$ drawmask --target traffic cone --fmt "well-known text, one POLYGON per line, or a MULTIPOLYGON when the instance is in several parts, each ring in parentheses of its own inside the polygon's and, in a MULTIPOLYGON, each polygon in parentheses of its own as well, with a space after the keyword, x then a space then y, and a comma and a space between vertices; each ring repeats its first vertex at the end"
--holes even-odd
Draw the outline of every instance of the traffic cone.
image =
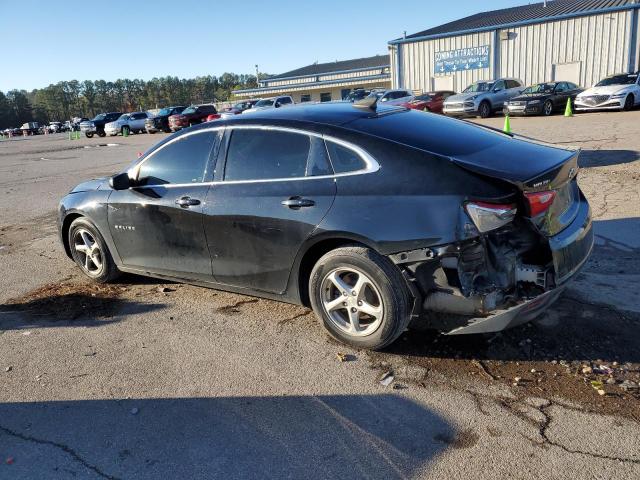
POLYGON ((504 133, 510 134, 512 133, 510 123, 510 118, 508 114, 505 115, 505 120, 503 129, 504 133))
POLYGON ((571 103, 571 99, 569 98, 567 101, 567 102, 564 115, 566 117, 572 117, 573 115, 572 107, 571 103))

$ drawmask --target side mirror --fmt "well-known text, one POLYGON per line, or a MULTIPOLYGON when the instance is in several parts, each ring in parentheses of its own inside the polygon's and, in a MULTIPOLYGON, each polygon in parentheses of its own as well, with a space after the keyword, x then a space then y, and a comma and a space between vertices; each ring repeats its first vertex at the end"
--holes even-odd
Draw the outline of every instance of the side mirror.
POLYGON ((498 88, 494 88, 493 92, 496 93, 500 92, 501 90, 502 92, 502 88, 496 87, 498 88))
POLYGON ((132 186, 132 182, 127 172, 123 172, 113 176, 109 179, 109 186, 115 190, 124 190, 128 189, 132 186))

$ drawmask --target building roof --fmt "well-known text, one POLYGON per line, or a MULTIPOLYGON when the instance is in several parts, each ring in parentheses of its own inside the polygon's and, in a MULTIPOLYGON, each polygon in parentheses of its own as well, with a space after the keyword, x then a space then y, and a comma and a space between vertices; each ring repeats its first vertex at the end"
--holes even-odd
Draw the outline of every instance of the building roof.
POLYGON ((370 57, 324 63, 320 64, 316 63, 277 75, 272 76, 266 79, 261 79, 261 82, 285 78, 324 74, 336 72, 386 66, 390 66, 390 59, 388 54, 386 55, 378 55, 370 57))
POLYGON ((544 2, 479 13, 407 36, 407 39, 426 37, 482 29, 488 29, 492 27, 522 23, 533 23, 537 21, 547 21, 558 17, 587 15, 610 9, 640 8, 640 0, 548 0, 545 7, 544 2))

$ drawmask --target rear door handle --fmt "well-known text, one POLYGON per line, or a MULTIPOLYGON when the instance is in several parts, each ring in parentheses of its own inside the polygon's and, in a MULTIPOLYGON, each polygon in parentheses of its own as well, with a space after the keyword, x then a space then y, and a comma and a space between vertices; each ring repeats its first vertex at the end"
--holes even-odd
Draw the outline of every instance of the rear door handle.
POLYGON ((302 198, 298 196, 295 196, 281 202, 282 205, 288 207, 292 209, 298 209, 304 207, 311 207, 315 205, 315 203, 313 200, 302 198))
POLYGON ((175 204, 176 204, 183 208, 187 208, 190 206, 195 206, 201 204, 200 200, 186 196, 180 198, 175 200, 175 204))

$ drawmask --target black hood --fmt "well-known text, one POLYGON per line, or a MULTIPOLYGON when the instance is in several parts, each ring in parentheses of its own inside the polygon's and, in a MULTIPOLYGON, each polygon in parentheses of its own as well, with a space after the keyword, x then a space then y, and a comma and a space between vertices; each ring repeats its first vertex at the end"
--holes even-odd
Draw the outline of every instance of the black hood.
POLYGON ((102 185, 106 184, 107 177, 102 177, 100 178, 92 179, 81 183, 77 185, 72 189, 70 193, 76 193, 90 191, 98 190, 102 185))

